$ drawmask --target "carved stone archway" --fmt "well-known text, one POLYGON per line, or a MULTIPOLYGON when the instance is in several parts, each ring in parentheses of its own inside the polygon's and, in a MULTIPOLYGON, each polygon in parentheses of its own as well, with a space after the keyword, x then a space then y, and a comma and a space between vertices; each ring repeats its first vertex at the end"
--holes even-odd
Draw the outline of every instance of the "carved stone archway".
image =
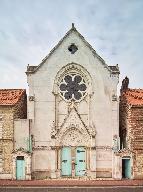
POLYGON ((82 133, 77 129, 73 127, 73 128, 68 129, 62 136, 60 139, 60 145, 63 146, 87 146, 89 143, 90 138, 86 135, 85 135, 82 133))

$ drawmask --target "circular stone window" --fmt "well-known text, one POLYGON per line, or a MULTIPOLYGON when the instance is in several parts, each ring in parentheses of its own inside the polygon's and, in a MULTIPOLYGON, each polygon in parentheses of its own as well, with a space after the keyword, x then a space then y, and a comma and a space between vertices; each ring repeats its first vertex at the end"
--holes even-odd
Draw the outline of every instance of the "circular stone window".
POLYGON ((69 74, 65 76, 62 80, 59 87, 60 89, 60 94, 64 99, 69 101, 73 99, 73 100, 78 101, 79 101, 85 96, 87 87, 85 81, 80 75, 73 74, 69 74))

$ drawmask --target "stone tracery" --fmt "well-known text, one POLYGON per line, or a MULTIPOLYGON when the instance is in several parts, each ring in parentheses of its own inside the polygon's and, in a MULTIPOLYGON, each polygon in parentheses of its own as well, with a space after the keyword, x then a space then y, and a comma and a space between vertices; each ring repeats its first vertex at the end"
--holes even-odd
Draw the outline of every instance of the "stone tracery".
POLYGON ((82 134, 77 130, 75 129, 70 129, 66 134, 65 132, 65 136, 64 134, 61 140, 61 144, 65 146, 72 146, 70 145, 75 146, 85 145, 84 139, 82 134))
POLYGON ((68 100, 68 101, 72 99, 76 100, 80 100, 83 96, 85 96, 87 85, 86 87, 85 80, 79 75, 73 74, 69 74, 65 76, 62 80, 60 86, 60 91, 61 97, 62 95, 64 99, 68 100))

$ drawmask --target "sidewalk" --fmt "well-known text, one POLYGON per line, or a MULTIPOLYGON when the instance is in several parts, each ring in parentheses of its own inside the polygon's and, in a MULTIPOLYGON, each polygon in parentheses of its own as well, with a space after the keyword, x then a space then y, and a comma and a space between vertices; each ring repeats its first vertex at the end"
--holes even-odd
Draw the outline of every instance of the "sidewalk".
POLYGON ((8 180, 0 180, 0 186, 143 186, 143 180, 109 180, 87 180, 75 179, 77 180, 71 179, 66 179, 56 180, 52 180, 48 179, 50 180, 34 180, 26 181, 8 180))

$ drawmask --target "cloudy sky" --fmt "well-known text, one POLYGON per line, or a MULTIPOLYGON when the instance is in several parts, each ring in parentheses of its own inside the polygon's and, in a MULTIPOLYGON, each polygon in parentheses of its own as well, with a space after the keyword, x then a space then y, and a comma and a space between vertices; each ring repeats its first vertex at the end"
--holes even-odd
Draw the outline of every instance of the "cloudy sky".
POLYGON ((118 63, 121 71, 120 80, 120 84, 123 77, 128 76, 130 80, 130 87, 135 88, 143 88, 143 60, 142 62, 143 50, 143 0, 0 0, 0 88, 26 88, 27 86, 25 73, 27 64, 34 65, 38 65, 41 61, 57 43, 71 27, 71 23, 74 22, 77 29, 93 47, 101 57, 105 60, 108 65, 115 65, 118 63))

